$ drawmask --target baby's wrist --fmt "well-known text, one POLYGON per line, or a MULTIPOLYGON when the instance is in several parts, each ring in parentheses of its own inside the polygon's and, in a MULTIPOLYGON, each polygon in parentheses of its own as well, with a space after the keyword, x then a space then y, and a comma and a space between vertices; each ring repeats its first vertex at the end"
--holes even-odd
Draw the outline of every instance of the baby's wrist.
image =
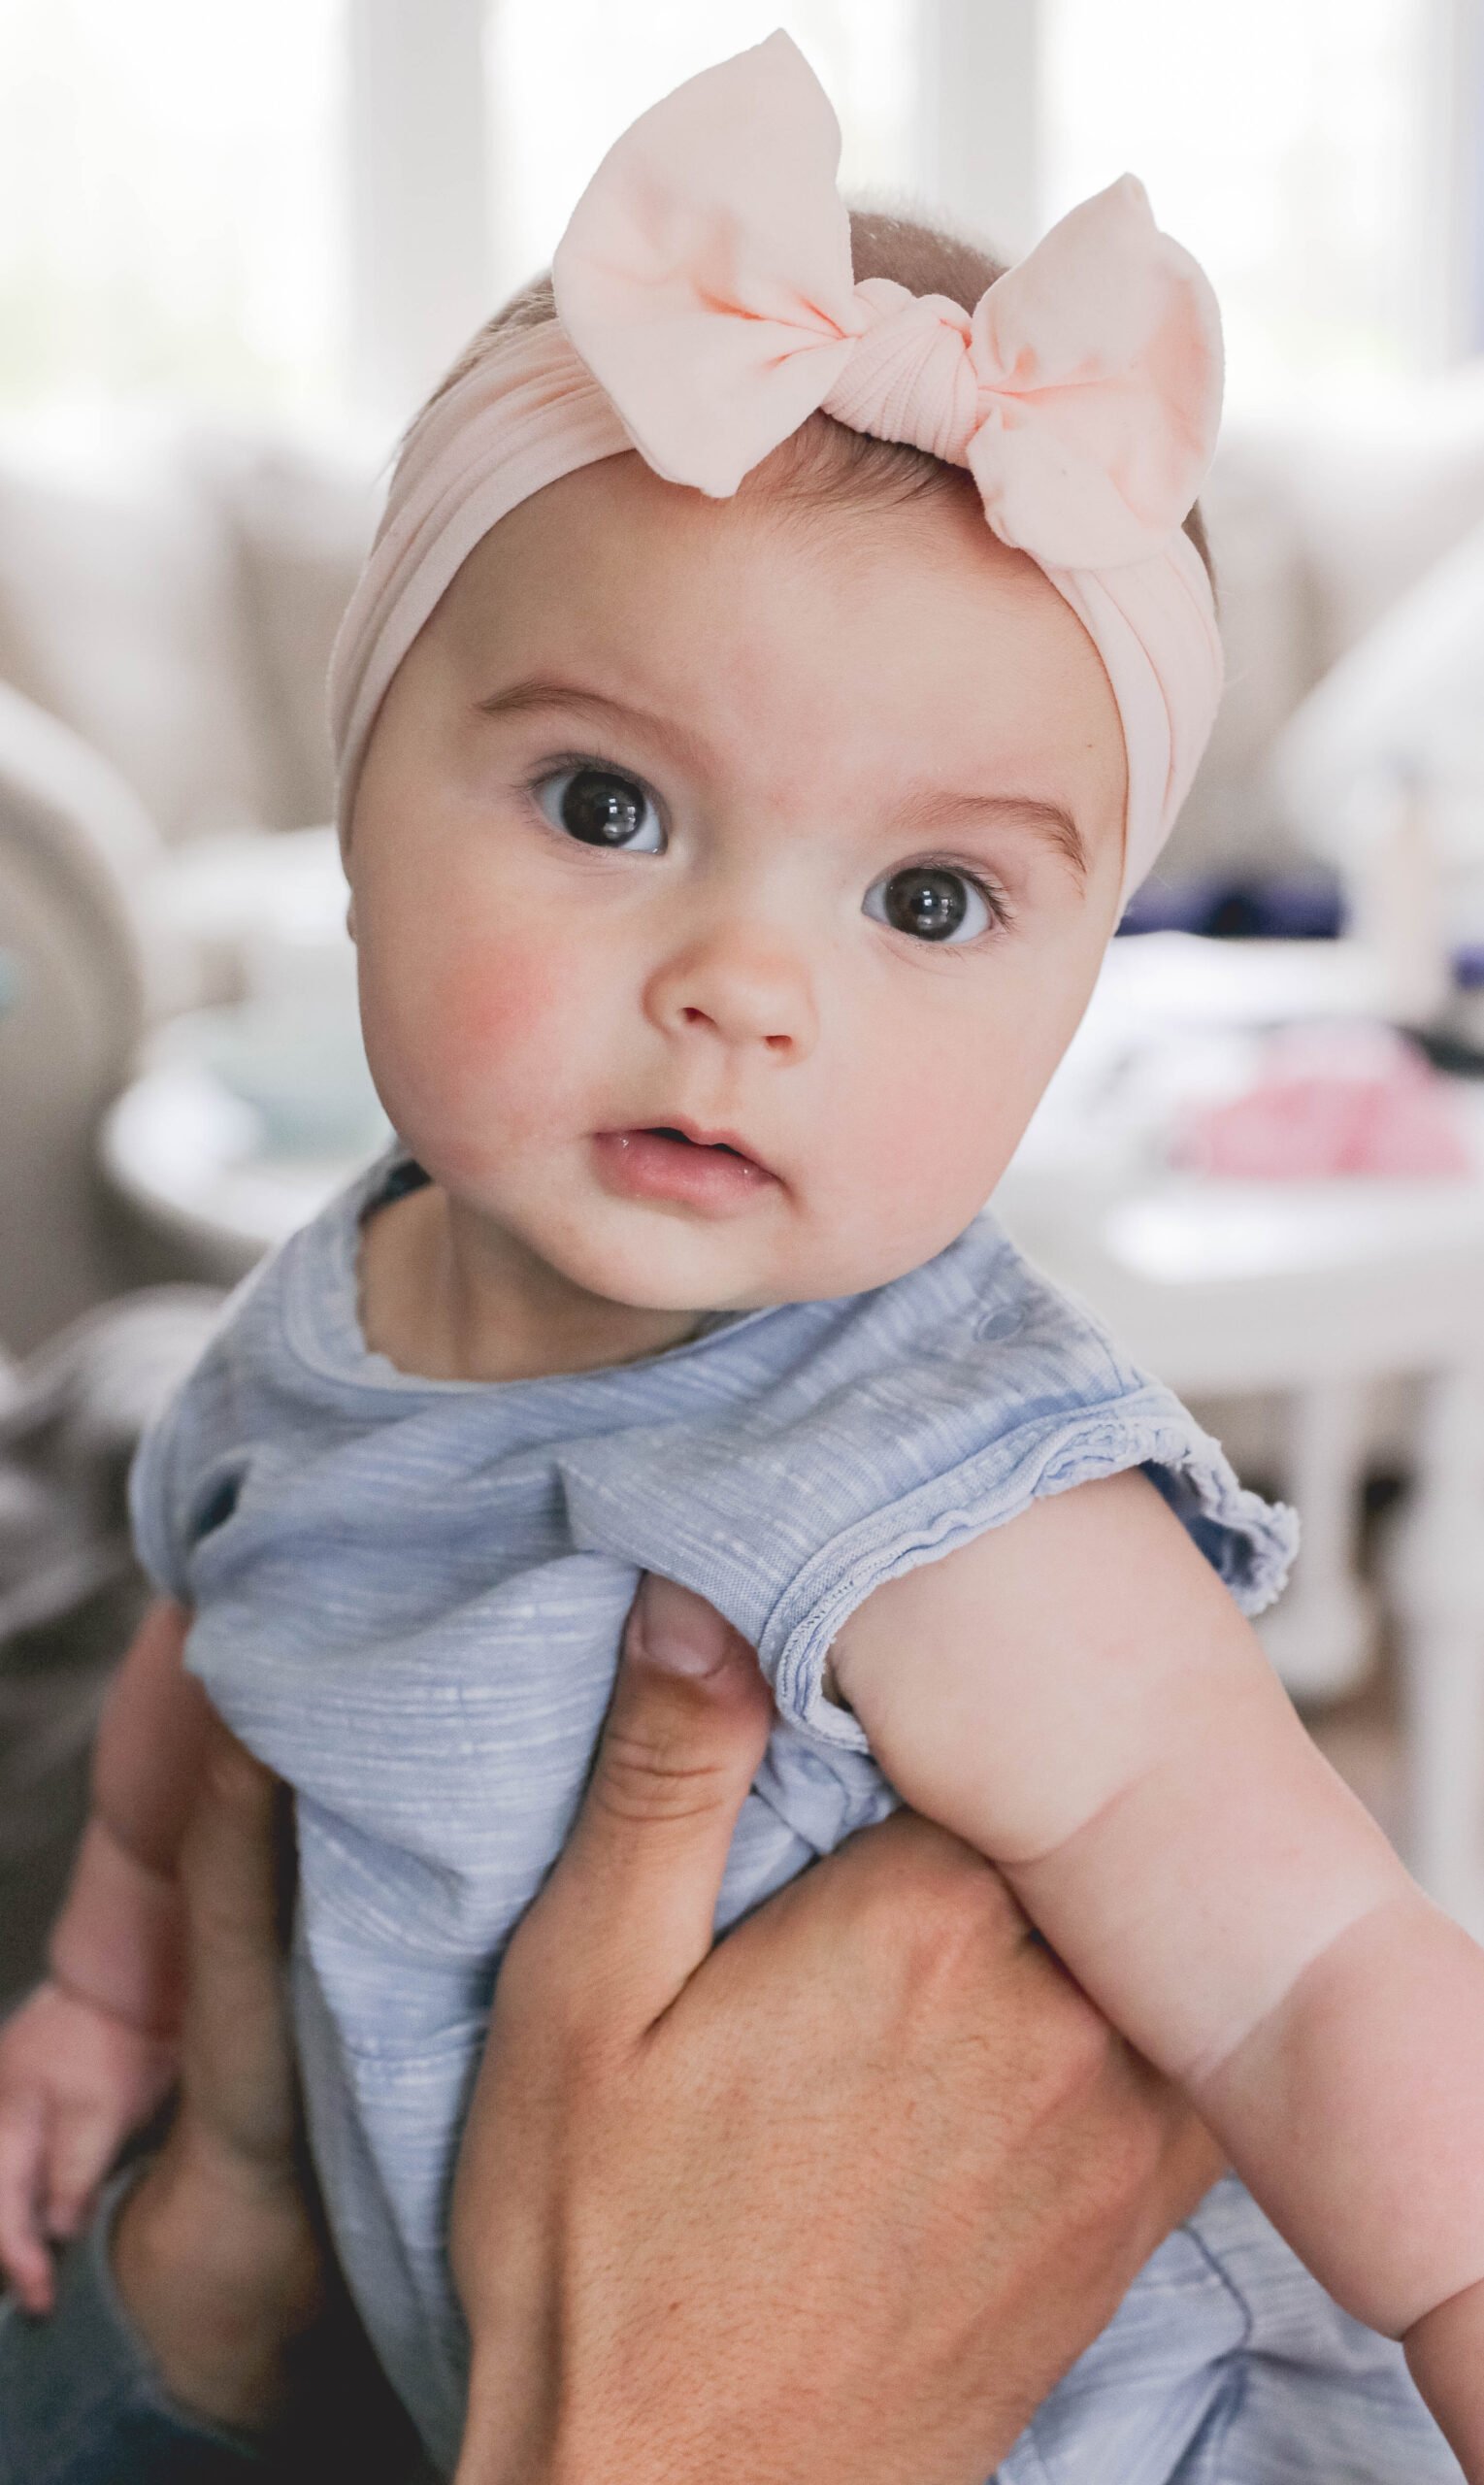
POLYGON ((150 2038, 170 2038, 178 2032, 183 1999, 183 1913, 179 1884, 133 1856, 96 1816, 84 1832, 69 1895, 50 1936, 48 1952, 49 1972, 58 1989, 150 2038))

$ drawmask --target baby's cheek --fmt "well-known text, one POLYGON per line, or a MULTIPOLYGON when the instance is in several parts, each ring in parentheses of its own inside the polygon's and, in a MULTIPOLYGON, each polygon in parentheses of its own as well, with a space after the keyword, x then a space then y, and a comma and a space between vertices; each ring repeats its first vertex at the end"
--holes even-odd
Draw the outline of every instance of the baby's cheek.
MULTIPOLYGON (((954 1028, 938 1041, 907 1030, 878 1062, 874 1086, 874 1107, 882 1169, 894 1185, 914 1186, 925 1201, 992 1179, 1018 1134, 1019 1080, 1012 1068, 997 1058, 978 1028, 954 1028)), ((873 1106, 862 1096, 861 1110, 869 1116, 873 1106)))
POLYGON ((456 1079, 484 1077, 530 1054, 548 1056, 562 1022, 562 977, 547 959, 523 948, 492 952, 483 950, 448 962, 437 1007, 439 1044, 445 1071, 456 1079))
POLYGON ((984 1205, 1017 1143, 1031 1100, 1015 1071, 1004 1063, 996 1076, 994 1049, 976 1031, 956 1028, 945 1042, 925 1041, 920 1032, 899 1025, 897 1043, 858 1053, 848 1090, 829 1116, 834 1218, 897 1273, 944 1246, 984 1205))
POLYGON ((548 1115, 564 1063, 563 1026, 567 1018, 562 976, 551 960, 526 946, 445 944, 416 968, 402 955, 385 977, 367 976, 366 1025, 368 1050, 393 1120, 411 1137, 413 1122, 432 1136, 477 1140, 494 1115, 506 1126, 543 1102, 548 1115))

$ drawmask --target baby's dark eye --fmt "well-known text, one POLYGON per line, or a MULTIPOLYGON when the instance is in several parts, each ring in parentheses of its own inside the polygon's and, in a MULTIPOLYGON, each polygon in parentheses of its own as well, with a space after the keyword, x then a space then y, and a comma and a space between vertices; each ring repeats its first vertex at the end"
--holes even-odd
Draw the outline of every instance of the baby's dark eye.
POLYGON ((533 788, 538 805, 552 826, 589 845, 634 852, 655 853, 664 849, 664 834, 652 799, 635 779, 591 763, 555 771, 533 788))
POLYGON ((916 939, 933 944, 961 944, 978 937, 994 919, 983 889, 965 873, 940 865, 913 865, 900 870, 873 885, 863 902, 866 914, 916 939))

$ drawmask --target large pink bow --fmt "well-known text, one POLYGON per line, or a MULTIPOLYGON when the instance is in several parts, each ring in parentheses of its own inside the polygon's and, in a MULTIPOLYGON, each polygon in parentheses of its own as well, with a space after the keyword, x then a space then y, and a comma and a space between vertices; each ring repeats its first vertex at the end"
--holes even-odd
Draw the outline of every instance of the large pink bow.
POLYGON ((635 446, 659 475, 721 498, 816 409, 881 438, 908 443, 973 471, 993 532, 1046 566, 1092 570, 1150 558, 1180 525, 1196 497, 1214 449, 1223 377, 1219 311, 1199 263, 1156 226, 1142 186, 1130 175, 1074 209, 981 297, 972 315, 942 296, 916 297, 893 280, 853 281, 848 214, 835 187, 841 137, 832 106, 797 46, 783 31, 693 78, 642 116, 610 149, 578 204, 552 261, 557 307, 571 341, 612 402, 635 446))

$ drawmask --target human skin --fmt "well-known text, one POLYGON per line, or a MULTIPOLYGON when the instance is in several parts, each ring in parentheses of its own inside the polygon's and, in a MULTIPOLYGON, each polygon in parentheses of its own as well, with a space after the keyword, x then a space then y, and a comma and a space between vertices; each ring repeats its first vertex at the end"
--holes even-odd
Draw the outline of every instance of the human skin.
MULTIPOLYGON (((486 1381, 622 1362, 689 1335, 698 1313, 879 1286, 954 1239, 994 1186, 1083 1008, 1118 901, 1124 777, 1117 712, 1091 642, 1035 566, 992 542, 967 486, 872 512, 798 506, 760 477, 727 504, 676 490, 630 455, 564 478, 511 514, 478 547, 403 664, 374 730, 347 850, 369 1057, 393 1123, 432 1179, 371 1220, 362 1255, 361 1317, 369 1342, 410 1373, 486 1381), (880 892, 911 871, 973 888, 987 915, 965 942, 939 945, 880 917, 880 892), (581 771, 628 788, 642 835, 619 847, 583 842, 556 796, 581 771)), ((1068 1493, 877 1591, 844 1626, 833 1671, 893 1783, 1008 1870, 1029 1911, 1134 2041, 1188 2083, 1278 2224, 1344 2303, 1405 2340, 1435 2410, 1484 2481, 1481 2139, 1469 2145, 1484 2023, 1484 1962, 1426 1903, 1305 1742, 1243 1622, 1153 1490, 1134 1476, 1068 1493), (902 1698, 901 1646, 915 1650, 911 1700, 902 1698)))
POLYGON ((766 463, 731 502, 667 485, 633 453, 568 475, 505 517, 471 555, 399 671, 377 722, 356 798, 347 858, 368 1055, 388 1114, 432 1184, 380 1212, 365 1238, 363 1312, 373 1344, 424 1375, 492 1378, 622 1361, 688 1335, 698 1312, 844 1294, 885 1282, 945 1247, 987 1200, 1087 1002, 1119 902, 1125 776, 1121 725, 1100 659, 1073 613, 1032 562, 997 544, 963 478, 899 508, 801 510, 771 490, 766 463), (624 1194, 605 1163, 602 1136, 684 1123, 730 1138, 772 1176, 727 1206, 624 1194), (867 911, 886 877, 918 861, 953 865, 991 892, 982 932, 934 944, 867 911), (653 799, 640 833, 663 850, 602 850, 551 824, 560 772, 580 760, 619 773, 653 799), (583 697, 499 706, 539 679, 570 684, 583 697), (1086 857, 1077 870, 1057 828, 1029 805, 1066 813, 1086 857))
MULTIPOLYGON (((1218 2170, 1209 2141, 1171 2090, 1121 2044, 1028 1931, 998 1876, 953 1839, 905 1815, 851 1840, 709 1952, 723 1859, 768 1727, 768 1701, 750 1652, 699 1599, 652 1581, 642 1592, 594 1776, 573 1839, 511 1949, 455 2185, 452 2250, 474 2341, 475 2384, 459 2485, 558 2485, 594 2475, 682 2485, 733 2471, 775 2481, 846 2471, 862 2485, 978 2485, 1046 2391, 1109 2314, 1132 2272, 1218 2170)), ((317 2221, 306 2200, 279 1948, 275 1781, 216 1727, 181 1867, 191 1938, 181 2108, 162 2153, 127 2200, 115 2231, 115 2276, 129 2313, 176 2399, 198 2413, 249 2431, 277 2421, 307 2380, 330 2293, 317 2221)))
POLYGON ((994 1858, 1028 1913, 1114 2023, 1189 2094, 1262 2206, 1334 2297, 1359 2319, 1403 2342, 1414 2376, 1472 2485, 1484 2478, 1484 1952, 1412 1883, 1384 1836, 1313 1746, 1237 1607, 1149 1479, 1135 1470, 1036 1503, 1019 1518, 881 1586, 849 1619, 831 1651, 835 1680, 902 1797, 994 1858))
POLYGON ((197 1798, 180 1856, 188 1996, 181 2045, 180 2102, 163 2146, 119 2211, 112 2241, 117 2290, 167 2388, 181 2404, 219 2423, 257 2432, 283 2417, 297 2385, 300 2356, 325 2316, 333 2287, 320 2226, 308 2190, 280 1949, 284 1795, 271 1775, 213 1718, 204 1735, 196 1774, 197 1798))
MULTIPOLYGON (((362 1259, 367 1338, 409 1371, 485 1379, 624 1360, 686 1337, 697 1312, 862 1292, 927 1261, 964 1230, 1002 1174, 1087 1001, 1119 901, 1125 783, 1119 717, 1092 642, 1036 566, 992 542, 967 484, 873 512, 794 506, 765 467, 726 503, 666 485, 632 454, 578 471, 521 505, 473 553, 400 669, 373 733, 347 850, 369 1059, 393 1123, 432 1181, 371 1223, 362 1259), (990 917, 973 939, 940 945, 880 919, 879 892, 914 865, 978 881, 990 917), (657 1192, 623 1164, 715 1152, 644 1136, 685 1122, 766 1169, 751 1184, 657 1192), (579 764, 629 783, 640 836, 612 851, 573 835, 560 788, 579 764), (1081 868, 1044 824, 1049 806, 1076 830, 1081 868)), ((1401 2337, 1475 2485, 1484 2477, 1484 2121, 1475 2103, 1484 2045, 1484 1956, 1431 1905, 1304 1737, 1248 1625, 1150 1484, 1133 1474, 1044 1503, 880 1589, 849 1618, 832 1655, 833 1677, 893 1785, 1006 1869, 1032 1916, 1129 2037, 1188 2087, 1288 2239, 1349 2310, 1401 2337)))
POLYGON ((93 1763, 90 1811, 68 1899, 49 1942, 49 1975, 0 2031, 0 2270, 27 2311, 43 2315, 54 2300, 49 2242, 65 2239, 83 2223, 100 2178, 126 2134, 147 2121, 171 2089, 177 2068, 182 1948, 181 1902, 177 1868, 181 1839, 195 1798, 210 1707, 200 1687, 182 1672, 181 1657, 189 1616, 173 1601, 157 1600, 148 1610, 115 1676, 99 1721, 93 1763))
MULTIPOLYGON (((626 1361, 689 1335, 699 1312, 874 1287, 930 1256, 960 1233, 990 1193, 1085 1006, 1119 902, 1126 776, 1119 713, 1092 641, 1037 566, 991 536, 973 486, 953 472, 905 505, 843 509, 790 499, 771 459, 726 503, 666 484, 631 453, 565 477, 507 516, 470 557, 396 676, 370 741, 347 855, 368 1055, 392 1121, 432 1180, 371 1219, 363 1240, 360 1311, 368 1342, 412 1373, 487 1381, 626 1361), (635 1127, 682 1123, 730 1136, 754 1161, 754 1176, 726 1201, 635 1193, 620 1165, 635 1127), (663 850, 601 850, 552 825, 552 777, 577 757, 630 777, 663 850), (964 895, 970 939, 935 944, 880 919, 880 892, 894 874, 936 865, 964 895), (533 678, 560 679, 581 698, 533 706, 533 678)), ((121 1671, 102 1741, 95 1815, 52 1949, 53 1976, 0 2036, 0 2260, 33 2310, 50 2302, 43 2230, 69 2231, 114 2145, 169 2078, 158 2037, 173 2022, 172 1841, 189 1785, 194 1693, 150 1669, 147 1635, 121 1671)), ((656 1142, 694 1168, 717 1151, 656 1142)))

